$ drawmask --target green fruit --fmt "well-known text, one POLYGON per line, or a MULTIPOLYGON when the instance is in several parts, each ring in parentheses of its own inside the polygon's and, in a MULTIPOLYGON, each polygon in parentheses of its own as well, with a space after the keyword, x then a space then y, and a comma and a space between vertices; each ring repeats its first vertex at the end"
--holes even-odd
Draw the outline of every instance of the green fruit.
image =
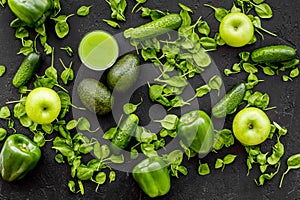
POLYGON ((134 114, 130 114, 121 124, 117 132, 112 139, 112 144, 115 146, 112 146, 112 149, 116 152, 118 152, 118 148, 125 149, 128 145, 132 137, 136 135, 135 134, 139 121, 139 120, 138 116, 134 114))
POLYGON ((12 84, 16 87, 18 88, 26 84, 32 77, 41 67, 41 62, 42 58, 41 54, 32 52, 34 53, 30 53, 29 55, 25 57, 15 75, 12 81, 12 84))
POLYGON ((177 131, 178 135, 186 146, 201 155, 209 153, 213 145, 214 135, 214 127, 212 122, 210 118, 204 111, 199 110, 195 110, 187 113, 186 113, 180 117, 179 122, 177 126, 177 131))
POLYGON ((108 87, 112 90, 114 90, 120 92, 124 92, 134 85, 134 84, 138 78, 138 77, 140 70, 140 61, 138 57, 136 55, 132 54, 127 54, 118 60, 110 69, 107 76, 107 81, 108 87))
POLYGON ((296 57, 296 50, 293 48, 289 46, 285 45, 272 45, 274 46, 270 46, 262 47, 253 51, 251 55, 251 58, 254 62, 259 63, 271 63, 282 62, 290 60, 296 57))
POLYGON ((81 81, 78 86, 77 89, 78 94, 80 99, 82 103, 88 110, 97 114, 98 115, 104 115, 110 112, 112 108, 113 98, 110 91, 109 90, 104 84, 97 80, 90 78, 86 78, 81 81))
POLYGON ((246 91, 246 87, 244 83, 240 83, 236 85, 221 99, 221 100, 213 106, 212 110, 212 114, 216 117, 219 118, 226 117, 226 115, 231 114, 233 113, 242 101, 245 95, 246 91))
POLYGON ((145 24, 135 28, 130 28, 124 31, 124 37, 126 38, 130 38, 139 40, 143 40, 155 37, 161 35, 170 31, 171 30, 175 30, 180 27, 181 23, 182 23, 182 19, 179 14, 169 14, 165 16, 158 19, 145 24))

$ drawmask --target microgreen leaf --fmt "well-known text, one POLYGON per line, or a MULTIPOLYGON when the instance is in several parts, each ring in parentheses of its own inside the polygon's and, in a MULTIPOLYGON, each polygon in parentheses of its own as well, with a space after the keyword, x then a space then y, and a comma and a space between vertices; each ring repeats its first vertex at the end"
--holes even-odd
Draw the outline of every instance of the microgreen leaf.
POLYGON ((77 13, 78 16, 87 16, 90 12, 90 8, 93 6, 82 6, 78 8, 77 13))
POLYGON ((121 25, 120 27, 119 23, 116 22, 111 20, 104 19, 102 20, 110 26, 114 28, 121 28, 121 25))

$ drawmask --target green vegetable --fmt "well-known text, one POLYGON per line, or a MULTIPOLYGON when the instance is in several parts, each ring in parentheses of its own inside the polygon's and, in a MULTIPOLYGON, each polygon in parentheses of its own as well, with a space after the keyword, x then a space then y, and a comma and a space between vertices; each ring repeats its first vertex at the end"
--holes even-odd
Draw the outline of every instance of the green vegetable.
POLYGON ((283 174, 281 178, 279 187, 281 188, 282 186, 283 180, 286 174, 292 169, 299 169, 300 167, 300 154, 295 154, 291 156, 290 156, 287 161, 287 165, 288 167, 287 169, 283 174))
POLYGON ((139 121, 139 117, 134 114, 130 114, 121 124, 118 129, 111 141, 112 141, 113 146, 112 146, 117 152, 117 148, 124 149, 127 147, 132 137, 133 135, 134 137, 139 121))
POLYGON ((77 89, 78 94, 81 101, 86 108, 90 111, 95 113, 99 115, 104 115, 110 112, 112 108, 113 98, 110 91, 108 89, 105 85, 97 80, 89 78, 86 78, 81 81, 78 86, 77 89))
POLYGON ((44 23, 47 18, 48 17, 49 17, 52 12, 53 6, 54 6, 52 0, 8 0, 8 4, 12 12, 24 23, 28 26, 33 27, 38 27, 44 23))
POLYGON ((0 65, 0 77, 2 77, 6 71, 6 67, 4 65, 0 65))
POLYGON ((110 26, 114 28, 120 28, 121 27, 117 22, 110 20, 103 19, 103 21, 109 25, 110 26))
POLYGON ((245 95, 246 89, 245 85, 244 83, 240 83, 236 85, 221 99, 221 100, 213 106, 212 111, 212 113, 215 117, 220 118, 224 117, 229 114, 232 114, 237 108, 242 101, 245 95))
POLYGON ((111 14, 111 18, 116 19, 120 21, 125 21, 126 19, 124 13, 127 6, 127 4, 126 0, 105 0, 110 6, 112 12, 111 14))
POLYGON ((215 165, 216 170, 217 169, 222 167, 222 172, 224 169, 226 164, 227 165, 233 163, 235 159, 237 156, 238 155, 227 154, 223 159, 217 158, 215 165))
POLYGON ((26 57, 25 57, 16 73, 13 78, 12 83, 14 86, 18 88, 26 84, 34 75, 41 67, 42 56, 38 53, 31 53, 26 57))
POLYGON ((145 194, 152 198, 160 196, 162 196, 168 193, 171 187, 171 182, 170 177, 166 163, 159 157, 152 157, 144 160, 137 164, 133 169, 132 173, 134 180, 138 183, 139 187, 143 190, 145 194))
POLYGON ((202 176, 210 174, 210 169, 208 163, 201 163, 199 160, 198 174, 202 176))
POLYGON ((170 31, 171 30, 175 30, 181 26, 182 20, 179 14, 169 14, 156 20, 155 20, 148 23, 135 28, 130 28, 124 31, 124 34, 125 38, 129 38, 134 39, 143 40, 155 37, 159 35, 161 35, 170 31))
POLYGON ((122 57, 110 68, 108 73, 107 76, 107 84, 110 89, 119 92, 123 92, 127 91, 130 87, 132 87, 138 78, 140 70, 140 61, 138 57, 136 55, 132 54, 126 54, 126 55, 122 57))
POLYGON ((71 14, 67 16, 65 15, 61 15, 57 17, 53 18, 50 18, 55 21, 56 25, 55 23, 55 30, 56 34, 59 38, 63 38, 68 35, 69 31, 69 26, 67 22, 68 18, 74 16, 74 14, 71 14))
POLYGON ((285 45, 275 45, 271 46, 268 46, 259 48, 255 50, 251 53, 251 60, 257 63, 274 63, 287 61, 292 59, 295 58, 296 54, 296 50, 293 48, 289 46, 285 45))
POLYGON ((1 175, 4 180, 9 182, 22 179, 27 175, 27 173, 34 169, 38 162, 41 156, 41 152, 38 146, 26 136, 22 134, 13 134, 8 137, 5 142, 2 148, 0 155, 0 167, 1 175))
POLYGON ((90 8, 93 6, 81 6, 77 11, 77 15, 80 16, 87 16, 89 14, 90 10, 90 8))
POLYGON ((182 140, 184 144, 199 154, 206 154, 210 152, 212 148, 214 139, 214 127, 212 122, 210 118, 204 111, 198 110, 188 112, 180 117, 179 122, 177 126, 177 132, 179 136, 182 140))
POLYGON ((4 140, 6 138, 7 134, 7 130, 3 128, 0 128, 0 141, 4 140))

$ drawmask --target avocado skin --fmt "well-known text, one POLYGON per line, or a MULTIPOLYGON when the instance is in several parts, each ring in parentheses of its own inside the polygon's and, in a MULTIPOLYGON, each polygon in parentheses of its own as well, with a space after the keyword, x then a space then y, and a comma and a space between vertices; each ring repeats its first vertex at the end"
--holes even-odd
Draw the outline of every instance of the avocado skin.
POLYGON ((110 91, 109 90, 103 83, 95 79, 89 78, 87 78, 82 80, 79 84, 77 88, 77 92, 82 103, 88 110, 99 115, 104 115, 109 113, 112 109, 113 102, 113 98, 110 91))
POLYGON ((138 78, 140 70, 140 61, 138 57, 136 55, 132 54, 126 54, 117 61, 110 69, 107 75, 107 84, 110 89, 119 92, 125 92, 131 87, 132 87, 138 78))

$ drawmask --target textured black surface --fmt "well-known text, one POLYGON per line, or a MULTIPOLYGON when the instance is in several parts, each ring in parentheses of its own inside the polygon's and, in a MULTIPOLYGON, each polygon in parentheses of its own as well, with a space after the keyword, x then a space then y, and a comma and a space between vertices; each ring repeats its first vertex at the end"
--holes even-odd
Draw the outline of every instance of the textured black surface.
MULTIPOLYGON (((261 187, 256 186, 253 179, 257 178, 258 169, 254 168, 247 177, 246 158, 244 148, 237 142, 233 147, 215 154, 210 154, 203 160, 211 165, 211 175, 200 177, 197 173, 198 159, 194 158, 183 163, 189 170, 189 175, 178 178, 172 178, 172 189, 163 199, 300 199, 300 171, 291 171, 286 177, 282 189, 278 188, 280 176, 278 175, 261 187), (214 163, 217 157, 222 157, 227 153, 238 154, 238 159, 223 171, 213 169, 214 163)), ((25 179, 19 182, 13 183, 0 182, 0 199, 10 199, 14 200, 21 199, 54 199, 58 200, 63 199, 148 199, 139 189, 129 174, 122 172, 117 172, 117 181, 99 187, 98 193, 94 191, 96 185, 92 183, 85 183, 85 196, 72 194, 67 187, 67 183, 70 177, 70 168, 66 165, 59 165, 54 160, 55 151, 51 149, 51 141, 42 148, 43 155, 36 169, 25 179)), ((130 27, 134 27, 147 21, 141 18, 139 14, 131 14, 131 9, 134 1, 128 1, 128 8, 126 12, 127 21, 121 24, 122 29, 113 29, 105 24, 101 19, 109 19, 110 13, 109 7, 104 0, 88 0, 84 1, 74 0, 66 0, 62 2, 62 13, 67 14, 74 13, 82 5, 92 5, 91 14, 84 18, 76 16, 69 18, 71 33, 62 41, 55 36, 52 22, 48 23, 47 30, 50 44, 56 47, 56 66, 60 66, 57 58, 61 57, 67 62, 73 60, 75 70, 78 70, 81 64, 77 54, 70 60, 59 48, 69 45, 76 50, 80 40, 85 33, 97 29, 107 30, 113 34, 117 34, 130 27)), ((288 135, 282 138, 285 148, 285 153, 279 174, 285 170, 286 166, 285 162, 289 155, 300 152, 300 121, 299 108, 300 93, 299 78, 287 83, 281 82, 281 76, 268 77, 259 72, 258 76, 266 81, 259 85, 257 89, 270 95, 270 105, 274 105, 278 108, 267 112, 271 119, 287 127, 289 131, 288 135)), ((265 35, 266 39, 244 49, 250 50, 263 45, 285 43, 300 48, 300 36, 299 32, 300 18, 300 0, 290 0, 288 1, 267 1, 272 5, 274 15, 272 19, 263 21, 263 27, 277 34, 276 38, 265 35)), ((15 30, 8 25, 14 18, 7 6, 0 9, 0 45, 0 64, 7 66, 7 71, 4 77, 0 78, 1 83, 0 90, 1 107, 7 101, 19 99, 18 92, 11 84, 11 80, 23 57, 16 54, 21 46, 20 41, 14 37, 15 30)), ((201 16, 211 25, 212 31, 216 32, 218 23, 213 16, 212 10, 202 5, 205 3, 230 8, 233 1, 174 0, 170 1, 164 0, 158 1, 150 0, 145 6, 160 9, 167 9, 171 12, 179 11, 178 3, 181 2, 194 9, 193 20, 201 16)), ((220 71, 238 61, 236 54, 242 50, 226 47, 222 47, 211 54, 220 71)), ((226 89, 246 78, 244 74, 224 78, 226 89)), ((51 65, 49 55, 44 61, 44 67, 51 65)), ((16 127, 19 132, 30 133, 17 124, 16 127)), ((231 125, 232 117, 226 119, 225 128, 231 125)), ((140 113, 141 118, 145 117, 142 123, 146 123, 147 114, 140 113)), ((7 123, 1 120, 0 125, 5 127, 7 123)), ((72 90, 72 84, 67 88, 72 90)), ((266 145, 267 150, 271 146, 266 145)))

